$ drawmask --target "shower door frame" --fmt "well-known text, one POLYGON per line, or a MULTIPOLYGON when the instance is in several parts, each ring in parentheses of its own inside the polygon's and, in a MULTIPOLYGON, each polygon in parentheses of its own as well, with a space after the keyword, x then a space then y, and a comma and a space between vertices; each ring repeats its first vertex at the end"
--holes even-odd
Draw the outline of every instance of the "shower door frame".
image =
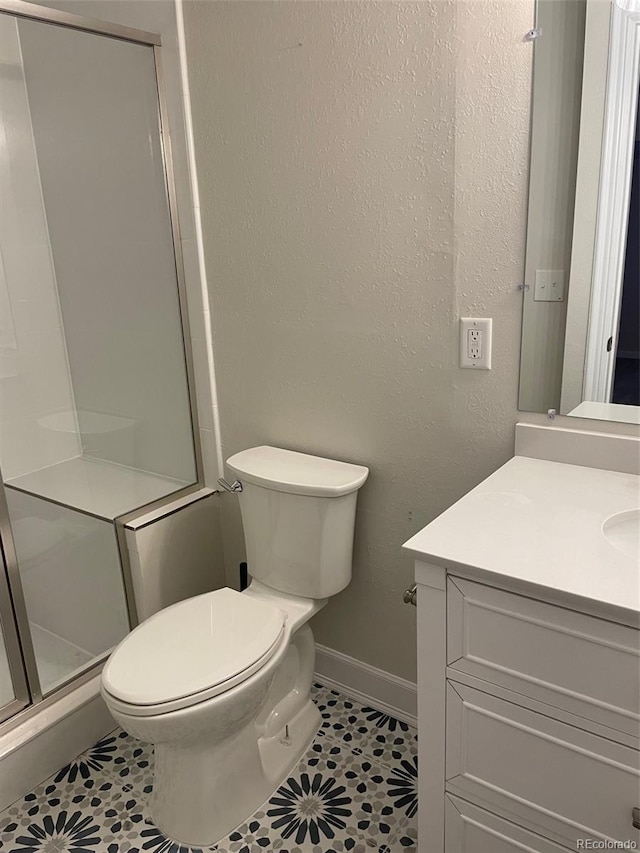
MULTIPOLYGON (((27 679, 27 668, 18 630, 18 624, 23 621, 20 609, 15 603, 9 588, 8 576, 10 559, 7 559, 4 535, 0 535, 0 637, 4 640, 4 644, 14 696, 9 702, 0 707, 0 723, 13 717, 32 703, 32 696, 27 679)), ((0 528, 4 525, 8 516, 0 513, 0 528)), ((4 491, 1 496, 4 500, 4 491)))
MULTIPOLYGON (((109 37, 150 47, 153 53, 158 101, 158 117, 161 149, 173 249, 183 343, 189 411, 191 421, 196 481, 191 484, 154 501, 136 508, 112 521, 119 553, 126 602, 131 630, 138 624, 128 552, 124 534, 124 524, 137 516, 198 491, 205 485, 195 389, 195 381, 177 196, 172 155, 165 80, 162 63, 162 37, 158 34, 106 21, 34 4, 25 0, 0 0, 0 13, 109 37)), ((15 699, 0 708, 0 735, 12 729, 94 677, 100 670, 108 653, 103 655, 84 671, 43 696, 39 679, 10 524, 4 484, 0 476, 0 614, 15 699)), ((53 501, 74 511, 83 511, 58 501, 53 501)))

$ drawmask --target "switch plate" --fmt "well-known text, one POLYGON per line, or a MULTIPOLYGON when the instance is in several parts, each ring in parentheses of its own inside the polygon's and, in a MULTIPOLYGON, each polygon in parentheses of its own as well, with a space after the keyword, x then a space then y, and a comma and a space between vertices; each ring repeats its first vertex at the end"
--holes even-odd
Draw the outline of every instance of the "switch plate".
POLYGON ((491 370, 492 333, 492 318, 460 318, 460 368, 467 368, 491 370))
POLYGON ((534 301, 559 302, 564 301, 565 281, 565 270, 536 270, 534 290, 534 301))

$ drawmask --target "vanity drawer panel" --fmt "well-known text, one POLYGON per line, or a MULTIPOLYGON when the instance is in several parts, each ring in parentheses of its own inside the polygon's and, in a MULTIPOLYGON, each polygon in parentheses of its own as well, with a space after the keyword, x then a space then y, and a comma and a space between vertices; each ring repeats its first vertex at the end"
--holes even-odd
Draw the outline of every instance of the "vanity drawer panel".
POLYGON ((640 634, 635 629, 460 578, 449 578, 447 589, 448 626, 447 631, 447 662, 453 678, 457 670, 636 737, 640 736, 640 634))
POLYGON ((640 755, 638 751, 465 686, 449 682, 447 686, 446 781, 447 790, 501 815, 549 839, 575 850, 578 839, 634 841, 640 845, 640 832, 632 827, 632 809, 640 804, 640 755))
POLYGON ((566 853, 566 848, 501 818, 464 800, 450 795, 445 795, 445 853, 566 853))

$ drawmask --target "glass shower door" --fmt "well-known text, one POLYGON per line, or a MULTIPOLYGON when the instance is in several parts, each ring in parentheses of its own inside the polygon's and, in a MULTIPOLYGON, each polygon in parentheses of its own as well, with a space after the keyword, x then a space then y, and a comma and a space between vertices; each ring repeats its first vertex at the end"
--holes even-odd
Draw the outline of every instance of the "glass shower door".
MULTIPOLYGON (((133 604, 127 597, 115 524, 121 516, 196 484, 199 474, 185 347, 186 322, 180 292, 179 241, 170 208, 156 64, 158 51, 148 40, 107 35, 0 12, 0 129, 4 161, 0 176, 0 461, 18 577, 26 612, 20 635, 28 633, 30 683, 46 696, 99 662, 129 631, 133 604)), ((0 645, 0 687, 11 701, 11 686, 0 645)))

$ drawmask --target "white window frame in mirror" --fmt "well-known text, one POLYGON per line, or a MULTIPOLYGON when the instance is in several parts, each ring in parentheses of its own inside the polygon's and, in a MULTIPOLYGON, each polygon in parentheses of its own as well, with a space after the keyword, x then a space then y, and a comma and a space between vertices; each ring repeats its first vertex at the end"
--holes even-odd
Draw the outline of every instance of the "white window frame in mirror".
POLYGON ((640 0, 613 0, 604 129, 593 272, 590 317, 587 342, 583 394, 583 400, 610 403, 613 381, 627 237, 627 229, 640 74, 640 0), (610 336, 613 342, 608 351, 606 344, 610 336))

